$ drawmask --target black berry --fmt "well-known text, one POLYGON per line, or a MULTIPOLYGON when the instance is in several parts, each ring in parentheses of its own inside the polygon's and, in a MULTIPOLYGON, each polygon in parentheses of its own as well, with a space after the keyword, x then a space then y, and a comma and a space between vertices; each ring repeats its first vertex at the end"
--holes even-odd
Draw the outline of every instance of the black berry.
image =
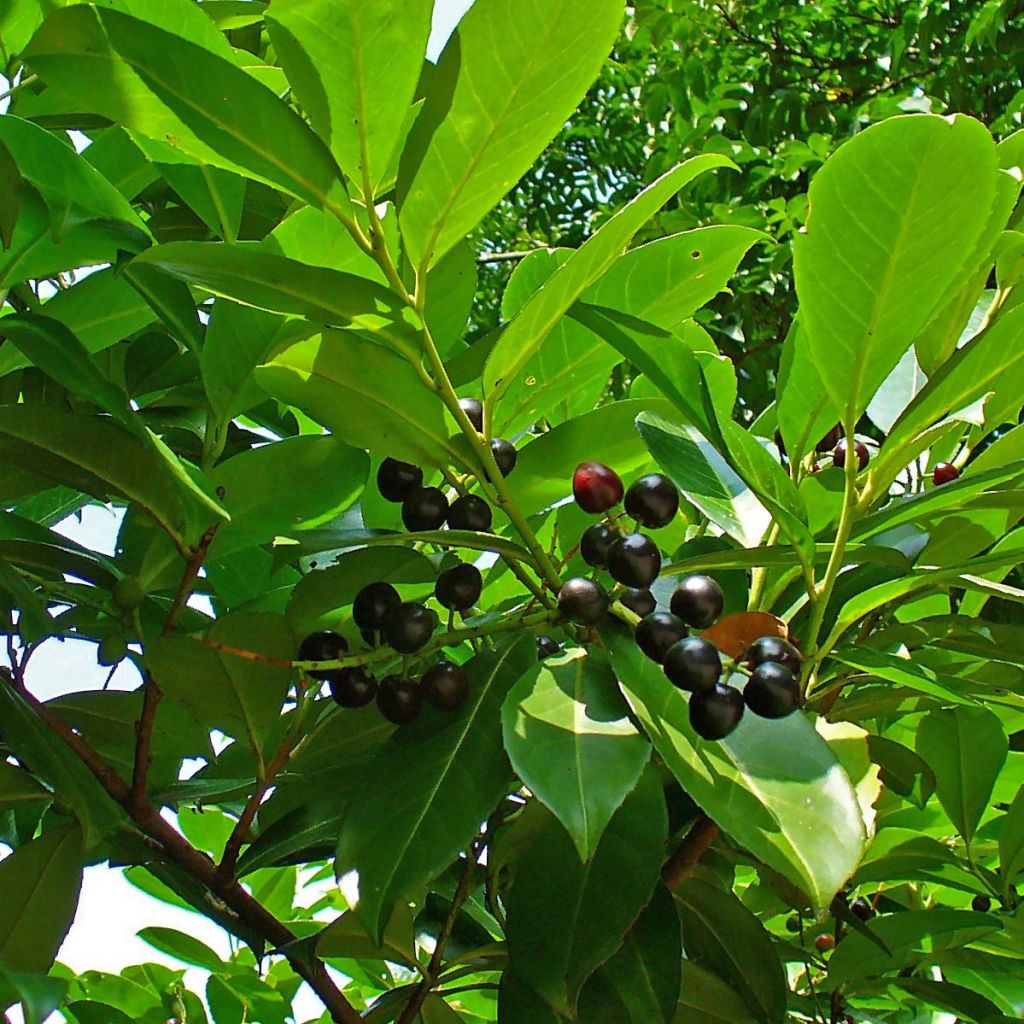
POLYGON ((606 613, 610 603, 609 595, 600 584, 586 578, 579 577, 568 580, 561 588, 558 597, 558 607, 561 614, 570 621, 582 625, 593 625, 602 619, 606 613))
POLYGON ((656 599, 649 589, 628 588, 618 597, 622 604, 641 617, 645 617, 656 610, 656 599))
POLYGON ((396 675, 389 675, 382 680, 376 695, 378 709, 387 720, 397 725, 405 724, 412 721, 418 714, 422 705, 422 695, 418 686, 410 681, 396 675))
MULTIPOLYGON (((845 467, 847 447, 847 440, 843 437, 836 445, 833 451, 833 462, 835 466, 840 468, 845 467)), ((867 465, 869 461, 869 451, 864 443, 857 441, 855 444, 855 452, 857 457, 858 467, 858 471, 863 470, 867 465)))
POLYGON ((435 597, 446 609, 464 611, 475 605, 479 599, 482 589, 482 577, 475 565, 463 563, 445 571, 438 578, 435 585, 435 597))
POLYGON ((474 428, 479 433, 483 433, 483 405, 478 399, 472 398, 461 398, 458 404, 467 417, 474 428))
POLYGON ((381 629, 389 615, 398 609, 401 603, 401 599, 396 589, 386 582, 375 582, 364 587, 358 592, 353 602, 352 619, 360 630, 374 632, 381 629))
POLYGON ((635 631, 637 644, 646 656, 656 662, 661 663, 670 647, 688 634, 685 624, 675 615, 665 612, 654 612, 641 619, 635 631))
POLYGON ((427 608, 420 604, 411 601, 403 604, 387 618, 384 628, 384 635, 389 646, 397 652, 405 654, 412 653, 422 648, 431 638, 435 625, 435 617, 427 608))
POLYGON ((842 428, 840 424, 836 424, 827 434, 823 436, 816 446, 815 451, 819 453, 825 453, 834 449, 836 445, 842 437, 842 428))
POLYGON ((981 913, 987 913, 991 908, 991 898, 986 895, 976 895, 973 899, 971 904, 972 910, 981 913))
POLYGON ((743 715, 744 705, 742 696, 738 690, 726 685, 717 684, 710 688, 693 694, 689 703, 689 717, 691 726, 698 735, 707 740, 719 740, 729 735, 738 725, 743 715))
POLYGON ((606 465, 591 460, 579 464, 574 472, 572 484, 574 497, 578 505, 585 511, 592 514, 603 513, 623 499, 623 484, 618 475, 606 465))
MULTIPOLYGON (((298 661, 331 661, 339 658, 348 651, 348 643, 343 637, 332 631, 322 631, 311 634, 304 638, 300 645, 298 653, 298 661)), ((322 680, 329 678, 330 670, 308 671, 309 676, 315 679, 322 680)))
POLYGON ((417 489, 422 486, 423 472, 418 466, 387 457, 379 466, 376 479, 379 492, 389 502, 402 502, 417 489))
POLYGON ((580 545, 580 555, 588 565, 598 567, 606 565, 609 547, 617 535, 604 524, 596 524, 587 528, 581 536, 580 545))
POLYGON ((802 929, 801 917, 797 914, 791 914, 786 921, 786 929, 791 933, 799 933, 802 929))
POLYGON ((763 662, 754 669, 744 689, 743 698, 748 708, 760 717, 774 719, 786 717, 800 707, 801 695, 799 684, 793 673, 783 665, 773 662, 763 662))
POLYGON ((362 666, 330 671, 327 675, 331 695, 337 704, 345 708, 355 708, 363 706, 373 700, 377 690, 377 680, 362 666))
POLYGON ((933 484, 937 486, 952 482, 959 478, 959 470, 952 464, 944 462, 940 462, 934 467, 932 477, 933 484))
POLYGON ((870 901, 863 897, 859 897, 850 902, 850 909, 853 915, 862 921, 866 921, 870 919, 875 915, 875 911, 870 901))
POLYGON ((492 522, 492 512, 489 505, 482 499, 475 495, 465 495, 453 501, 447 516, 447 521, 450 528, 480 532, 489 532, 492 522))
POLYGON ((671 646, 664 656, 663 665, 665 674, 674 685, 684 690, 695 691, 706 690, 716 685, 721 677, 722 669, 721 658, 718 650, 711 642, 699 637, 684 637, 671 646))
POLYGON ((654 473, 643 476, 634 482, 625 493, 624 507, 627 513, 645 527, 653 529, 663 527, 672 521, 679 509, 679 492, 673 483, 662 474, 654 473))
POLYGON ((513 444, 504 438, 495 438, 490 441, 491 451, 502 477, 508 477, 516 465, 518 456, 517 451, 513 444))
POLYGON ((444 523, 449 511, 449 503, 444 493, 438 487, 420 487, 412 492, 403 502, 401 515, 403 523, 408 530, 414 532, 438 530, 444 523))
POLYGON ((758 665, 768 662, 773 662, 783 665, 795 675, 799 674, 802 660, 802 656, 796 647, 780 637, 767 636, 756 639, 747 650, 746 654, 747 664, 750 669, 755 669, 758 665))
POLYGON ((705 629, 711 626, 721 615, 724 605, 724 594, 718 583, 706 575, 694 574, 684 578, 672 596, 670 605, 672 612, 693 628, 705 629))
POLYGON ((423 676, 420 685, 424 699, 442 710, 455 710, 465 702, 469 692, 469 682, 466 673, 458 666, 449 662, 441 662, 431 667, 423 676))
POLYGON ((560 653, 561 647, 553 638, 547 635, 539 635, 535 638, 538 660, 544 660, 545 658, 554 656, 560 653))
POLYGON ((615 539, 608 548, 607 557, 608 571, 616 581, 627 586, 639 588, 649 587, 657 577, 661 567, 661 556, 657 546, 650 538, 642 534, 636 533, 615 539))

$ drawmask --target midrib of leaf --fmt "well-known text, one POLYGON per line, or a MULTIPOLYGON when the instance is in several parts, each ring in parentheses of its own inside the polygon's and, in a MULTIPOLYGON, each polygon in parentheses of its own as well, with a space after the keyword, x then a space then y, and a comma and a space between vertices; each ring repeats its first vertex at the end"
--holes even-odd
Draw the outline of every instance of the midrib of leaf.
POLYGON ((480 689, 480 696, 472 713, 467 719, 449 754, 442 762, 442 766, 423 803, 420 811, 392 863, 391 869, 385 879, 384 890, 390 889, 393 885, 399 865, 404 862, 409 849, 424 820, 433 808, 434 803, 452 767, 468 736, 476 724, 479 713, 489 695, 491 686, 505 662, 511 655, 517 645, 511 643, 500 655, 484 686, 480 689))
POLYGON ((234 675, 226 666, 224 656, 220 655, 221 664, 235 698, 244 721, 250 744, 262 775, 262 747, 257 736, 255 726, 245 699, 244 689, 234 675))
POLYGON ((360 23, 359 22, 360 0, 351 0, 351 19, 353 38, 352 50, 353 54, 355 84, 354 88, 359 120, 358 136, 360 152, 361 172, 365 202, 369 205, 373 203, 373 188, 371 181, 366 123, 366 94, 364 74, 364 62, 362 57, 360 23))
MULTIPOLYGON (((574 682, 573 731, 573 749, 576 772, 576 787, 580 806, 583 831, 583 842, 589 858, 595 853, 590 847, 590 829, 588 808, 584 790, 583 779, 581 719, 586 719, 581 713, 583 691, 584 659, 577 659, 574 682)), ((582 723, 585 728, 585 720, 582 723)))
MULTIPOLYGON (((969 826, 967 799, 967 780, 965 771, 963 737, 961 730, 961 723, 960 716, 954 713, 954 719, 956 738, 957 771, 959 786, 959 801, 961 809, 961 821, 965 830, 973 833, 973 826, 969 826)), ((971 836, 964 835, 965 843, 969 850, 971 836)))
POLYGON ((200 159, 198 165, 212 202, 216 211, 224 239, 227 243, 232 244, 236 243, 235 232, 230 226, 228 215, 218 188, 209 172, 209 165, 200 159))

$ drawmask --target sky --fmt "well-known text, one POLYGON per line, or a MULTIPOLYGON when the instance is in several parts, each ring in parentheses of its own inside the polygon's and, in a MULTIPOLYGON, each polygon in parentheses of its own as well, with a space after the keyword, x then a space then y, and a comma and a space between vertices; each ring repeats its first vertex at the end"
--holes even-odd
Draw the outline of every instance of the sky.
MULTIPOLYGON (((227 956, 229 943, 223 931, 200 916, 156 901, 130 885, 119 871, 103 866, 87 867, 76 919, 57 958, 76 972, 97 970, 115 973, 130 965, 154 961, 179 969, 182 965, 154 949, 136 936, 140 929, 158 925, 186 932, 227 956)), ((108 670, 96 664, 95 645, 83 641, 48 641, 33 657, 28 678, 36 695, 45 700, 66 692, 102 687, 108 670)), ((59 526, 62 533, 98 550, 112 554, 119 519, 111 510, 88 506, 80 521, 72 518, 59 526)), ((428 56, 435 60, 456 24, 474 0, 436 0, 428 56)), ((318 1019, 323 1010, 319 1002, 304 985, 294 1005, 298 1022, 318 1019)), ((138 673, 129 662, 121 662, 110 685, 128 690, 138 685, 138 673)), ((207 973, 190 968, 185 981, 195 991, 203 993, 207 973)), ((13 1024, 23 1024, 14 1010, 9 1015, 13 1024)), ((54 1014, 46 1024, 55 1024, 63 1018, 54 1014)), ((380 0, 398 3, 402 0, 380 0)))

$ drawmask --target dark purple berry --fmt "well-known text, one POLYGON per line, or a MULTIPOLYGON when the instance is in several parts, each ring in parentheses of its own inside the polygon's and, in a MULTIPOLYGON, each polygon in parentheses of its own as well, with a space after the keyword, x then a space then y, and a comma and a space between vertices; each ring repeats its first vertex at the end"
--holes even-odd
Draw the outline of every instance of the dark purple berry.
POLYGON ((423 605, 411 601, 403 604, 389 616, 384 626, 384 636, 389 646, 398 653, 409 654, 421 649, 431 639, 436 623, 435 616, 423 605))
POLYGON ((866 921, 875 916, 875 912, 874 908, 869 900, 863 897, 859 897, 850 902, 850 909, 853 915, 862 921, 866 921))
POLYGON ((332 670, 327 677, 332 698, 339 706, 350 709, 364 706, 374 699, 377 689, 377 681, 363 666, 332 670))
POLYGON ((449 503, 444 493, 438 487, 420 487, 409 495, 403 503, 401 515, 404 526, 411 532, 434 531, 442 527, 449 512, 449 503))
POLYGON ((535 638, 538 660, 543 660, 546 658, 554 656, 560 653, 562 647, 553 638, 547 635, 539 635, 535 638))
POLYGON ((606 566, 609 546, 616 538, 616 534, 604 524, 594 524, 586 529, 580 538, 580 555, 587 564, 594 567, 606 566))
POLYGON ((674 685, 684 690, 699 691, 708 689, 717 684, 721 676, 722 668, 720 653, 714 645, 703 638, 690 636, 682 638, 669 648, 664 657, 663 668, 666 676, 674 685))
POLYGON ((452 504, 447 516, 447 521, 450 529, 465 530, 477 532, 489 532, 492 524, 492 512, 490 506, 480 497, 473 495, 466 495, 459 498, 452 504))
MULTIPOLYGON (((332 631, 321 631, 309 635, 301 642, 298 653, 298 661, 333 661, 343 656, 349 649, 347 641, 340 635, 332 631)), ((308 671, 310 677, 319 680, 329 679, 330 670, 308 671)))
POLYGON ((477 399, 468 397, 460 399, 458 404, 467 417, 474 428, 479 433, 483 433, 483 404, 477 399))
POLYGON ((397 675, 389 675, 381 681, 376 696, 378 709, 385 719, 397 725, 405 724, 412 721, 420 711, 423 699, 419 686, 397 675))
POLYGON ((707 575, 695 574, 684 578, 672 596, 670 605, 672 612, 690 626, 697 629, 707 629, 721 616, 724 605, 724 594, 718 583, 707 575))
POLYGON ((693 694, 689 703, 689 718, 691 726, 697 734, 706 740, 715 741, 725 738, 737 727, 743 715, 744 709, 743 699, 739 691, 727 685, 717 684, 712 687, 693 694))
POLYGON ((352 617, 355 623, 361 630, 373 632, 382 629, 387 617, 401 605, 401 599, 396 589, 387 582, 376 582, 363 587, 357 594, 353 602, 352 617))
POLYGON ((431 667, 423 676, 420 685, 424 699, 442 710, 455 710, 465 702, 469 692, 469 679, 462 668, 450 662, 441 662, 431 667))
POLYGON ((627 513, 645 527, 653 529, 664 527, 673 520, 679 510, 679 492, 675 485, 663 474, 653 473, 641 477, 633 483, 625 493, 624 507, 627 513))
POLYGON ((686 625, 677 617, 669 612, 654 612, 641 619, 635 631, 637 644, 646 656, 655 662, 662 663, 670 647, 687 635, 686 625))
POLYGON ((972 910, 981 913, 986 913, 990 911, 992 902, 990 897, 986 895, 976 895, 973 899, 971 904, 972 910))
POLYGON ((649 589, 628 588, 618 597, 622 604, 642 618, 654 612, 657 606, 655 597, 649 589))
POLYGON ((842 428, 840 424, 836 424, 827 434, 823 436, 816 446, 815 451, 822 454, 832 451, 842 436, 842 428))
POLYGON ((490 441, 491 451, 502 477, 507 477, 512 472, 516 465, 518 457, 517 451, 513 444, 504 438, 495 438, 490 441))
POLYGON ((409 495, 422 486, 423 472, 420 467, 391 458, 385 458, 379 466, 376 479, 379 492, 388 502, 403 502, 409 495))
POLYGON ((756 639, 746 651, 747 668, 754 669, 759 665, 768 662, 773 662, 783 665, 795 675, 799 674, 802 661, 802 657, 798 649, 781 637, 767 636, 756 639))
POLYGON ((464 611, 474 606, 479 599, 483 583, 481 574, 474 564, 463 563, 445 571, 438 578, 435 585, 435 597, 446 609, 464 611))
POLYGON ((574 497, 578 505, 586 512, 593 514, 604 513, 623 499, 623 484, 618 475, 606 465, 592 461, 586 461, 579 464, 574 472, 572 484, 574 497))
MULTIPOLYGON (((843 468, 846 462, 847 442, 846 438, 841 438, 833 450, 833 462, 836 467, 843 468)), ((863 470, 867 465, 869 461, 869 452, 866 446, 863 442, 858 441, 854 443, 858 464, 858 471, 863 470)))
POLYGON ((661 567, 661 556, 657 546, 650 538, 642 534, 636 533, 615 539, 608 548, 607 557, 607 565, 610 575, 618 582, 631 587, 642 588, 649 587, 657 577, 661 567))
POLYGON ((761 717, 771 719, 783 718, 794 712, 801 704, 801 693, 799 684, 793 673, 783 665, 775 662, 768 661, 760 664, 754 669, 743 690, 743 699, 750 710, 761 717))
POLYGON ((558 597, 558 607, 562 616, 572 622, 583 625, 593 625, 600 621, 607 612, 610 602, 608 594, 599 583, 582 577, 569 579, 561 588, 558 597))

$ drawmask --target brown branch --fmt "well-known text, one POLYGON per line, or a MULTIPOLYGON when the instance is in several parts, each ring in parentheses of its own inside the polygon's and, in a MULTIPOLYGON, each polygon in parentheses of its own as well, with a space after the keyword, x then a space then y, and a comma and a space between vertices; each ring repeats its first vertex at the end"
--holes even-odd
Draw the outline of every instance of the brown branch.
MULTIPOLYGON (((142 809, 148 802, 146 790, 148 773, 152 760, 152 736, 157 708, 162 698, 162 690, 147 670, 143 683, 143 706, 136 728, 136 740, 130 801, 135 808, 142 809)), ((207 529, 194 549, 188 561, 174 599, 163 624, 162 635, 167 635, 173 630, 182 611, 192 593, 202 565, 219 526, 219 522, 207 529)))
POLYGON ((437 983, 441 972, 444 949, 457 921, 459 913, 471 890, 473 877, 478 863, 476 849, 472 846, 466 853, 466 864, 457 887, 450 910, 438 934, 437 940, 423 979, 398 1018, 396 1024, 413 1024, 428 995, 437 983))
POLYGON ((546 247, 539 247, 534 249, 523 251, 500 252, 484 253, 477 256, 477 262, 482 264, 513 261, 520 260, 538 251, 546 251, 546 247))
POLYGON ((719 835, 721 830, 707 815, 701 814, 670 858, 663 866, 661 874, 663 883, 671 890, 677 889, 689 878, 700 859, 719 835))

